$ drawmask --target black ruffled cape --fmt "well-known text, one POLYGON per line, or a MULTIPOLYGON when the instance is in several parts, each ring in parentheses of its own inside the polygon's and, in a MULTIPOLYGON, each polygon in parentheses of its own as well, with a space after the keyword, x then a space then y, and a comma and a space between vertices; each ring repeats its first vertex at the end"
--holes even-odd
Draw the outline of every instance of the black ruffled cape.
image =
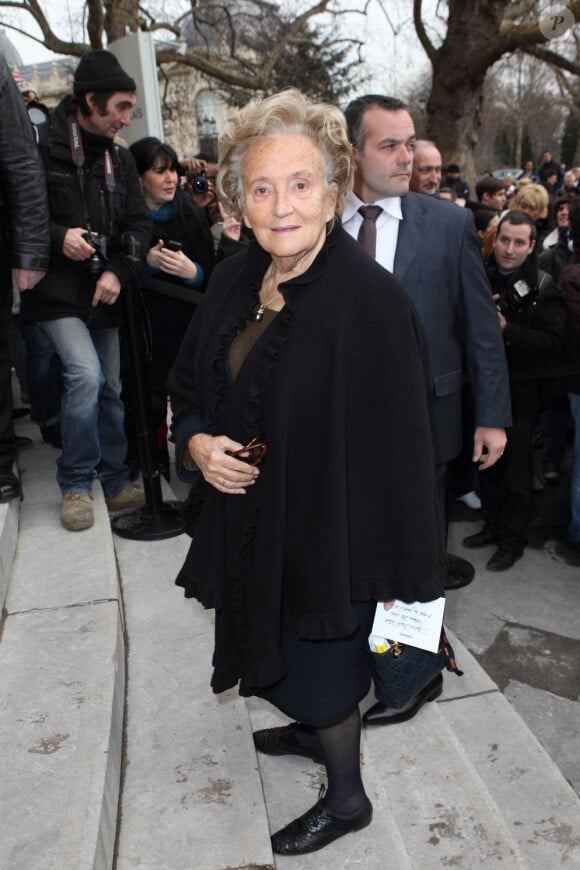
POLYGON ((176 582, 206 607, 216 609, 216 639, 212 685, 217 693, 240 682, 240 694, 248 695, 279 680, 286 671, 279 644, 282 626, 309 640, 347 637, 357 625, 351 601, 402 599, 428 601, 443 595, 443 558, 438 546, 433 477, 434 464, 415 319, 401 283, 375 263, 338 224, 307 272, 279 287, 287 303, 249 353, 234 384, 229 376, 228 349, 235 334, 252 315, 270 256, 254 242, 247 252, 226 260, 215 269, 205 301, 190 325, 170 378, 178 464, 191 434, 202 431, 247 443, 255 435, 263 436, 269 446, 258 481, 244 496, 223 495, 200 478, 193 486, 197 517, 190 550, 176 582))

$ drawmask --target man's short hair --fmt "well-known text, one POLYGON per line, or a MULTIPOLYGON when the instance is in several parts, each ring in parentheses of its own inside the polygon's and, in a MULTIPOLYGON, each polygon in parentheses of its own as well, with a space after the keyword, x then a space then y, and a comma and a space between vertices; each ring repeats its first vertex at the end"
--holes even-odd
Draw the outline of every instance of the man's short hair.
POLYGON ((503 190, 504 186, 503 181, 492 176, 485 176, 476 183, 476 193, 477 199, 481 202, 484 194, 494 195, 503 190))
POLYGON ((404 102, 396 98, 388 96, 370 94, 362 96, 351 101, 346 108, 344 112, 346 118, 350 142, 361 152, 364 148, 366 134, 363 123, 363 116, 368 109, 376 107, 389 111, 407 110, 407 106, 404 102))
POLYGON ((451 163, 447 166, 446 170, 446 174, 459 174, 460 172, 460 166, 456 163, 451 163))
POLYGON ((535 241, 537 237, 537 232, 535 224, 531 217, 525 212, 517 210, 510 210, 501 218, 497 229, 499 233, 503 224, 507 222, 515 226, 529 226, 530 230, 530 241, 535 241))

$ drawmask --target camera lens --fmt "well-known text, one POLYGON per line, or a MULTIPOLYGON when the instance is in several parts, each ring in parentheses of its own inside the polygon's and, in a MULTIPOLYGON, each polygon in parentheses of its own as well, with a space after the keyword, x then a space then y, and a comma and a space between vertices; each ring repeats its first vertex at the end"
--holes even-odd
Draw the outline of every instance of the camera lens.
POLYGON ((207 192, 208 186, 206 173, 201 173, 192 179, 192 185, 195 192, 199 193, 203 193, 207 192))

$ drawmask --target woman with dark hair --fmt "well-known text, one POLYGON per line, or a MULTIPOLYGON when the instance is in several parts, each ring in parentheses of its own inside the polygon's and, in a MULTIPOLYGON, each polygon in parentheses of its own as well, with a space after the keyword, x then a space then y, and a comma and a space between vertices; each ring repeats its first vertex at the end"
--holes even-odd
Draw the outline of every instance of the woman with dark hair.
POLYGON ((481 208, 474 211, 474 219, 478 236, 481 240, 482 248, 482 254, 484 259, 492 253, 496 230, 499 223, 499 215, 495 209, 481 208))
POLYGON ((180 285, 191 290, 204 291, 214 263, 214 245, 209 228, 202 212, 180 188, 179 179, 184 172, 173 148, 154 137, 146 137, 134 143, 130 148, 136 163, 149 213, 153 221, 153 233, 143 272, 144 281, 143 298, 148 317, 151 342, 151 357, 150 376, 153 422, 156 431, 161 470, 165 471, 167 464, 166 429, 167 379, 190 320, 196 307, 194 302, 163 295, 154 288, 157 283, 160 291, 164 282, 180 285))

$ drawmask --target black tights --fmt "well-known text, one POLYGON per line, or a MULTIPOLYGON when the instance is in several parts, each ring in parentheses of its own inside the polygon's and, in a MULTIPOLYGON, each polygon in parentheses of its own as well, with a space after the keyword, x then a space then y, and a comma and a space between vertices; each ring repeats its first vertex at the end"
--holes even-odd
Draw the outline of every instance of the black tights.
POLYGON ((346 718, 337 724, 323 728, 316 728, 315 732, 322 750, 328 778, 328 788, 325 798, 325 804, 334 815, 346 818, 357 813, 363 807, 366 797, 361 777, 360 762, 360 747, 361 725, 360 713, 358 705, 346 718))

